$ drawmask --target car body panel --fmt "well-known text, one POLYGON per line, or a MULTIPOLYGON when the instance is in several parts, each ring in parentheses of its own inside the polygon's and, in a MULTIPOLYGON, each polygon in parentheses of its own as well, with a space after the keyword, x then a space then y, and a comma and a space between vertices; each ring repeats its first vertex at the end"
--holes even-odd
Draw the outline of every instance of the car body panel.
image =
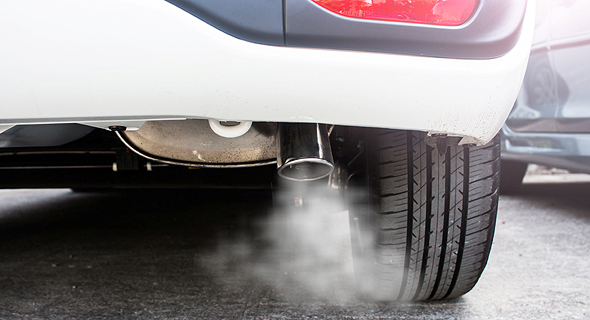
POLYGON ((0 41, 7 50, 0 51, 1 125, 6 129, 14 125, 50 123, 85 123, 104 128, 129 121, 138 125, 148 120, 200 118, 243 121, 302 122, 417 130, 463 137, 463 143, 484 144, 493 138, 506 118, 515 99, 524 73, 532 37, 535 2, 530 1, 518 44, 508 54, 492 59, 452 59, 353 51, 284 47, 255 44, 228 35, 167 2, 154 0, 56 1, 23 0, 0 3, 0 31, 0 41))
POLYGON ((241 39, 258 43, 274 45, 285 45, 283 0, 217 0, 213 1, 209 0, 165 0, 192 14, 196 17, 229 34, 241 39))
MULTIPOLYGON (((382 20, 353 18, 329 11, 310 0, 166 0, 225 33, 247 41, 272 45, 396 53, 424 56, 456 58, 496 58, 509 52, 517 43, 526 8, 526 1, 518 0, 479 0, 473 13, 466 22, 456 26, 446 26, 414 23, 401 21, 395 22, 382 20)), ((383 4, 388 1, 412 6, 412 1, 381 0, 375 2, 383 4)), ((456 0, 445 1, 447 5, 457 4, 456 0)), ((364 9, 356 14, 361 14, 371 9, 364 9)))

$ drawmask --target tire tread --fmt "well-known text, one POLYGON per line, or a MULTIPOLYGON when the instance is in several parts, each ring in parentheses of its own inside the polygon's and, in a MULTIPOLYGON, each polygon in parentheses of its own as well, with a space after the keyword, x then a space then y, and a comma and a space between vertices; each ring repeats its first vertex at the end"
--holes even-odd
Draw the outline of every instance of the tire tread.
POLYGON ((375 241, 378 245, 373 252, 375 264, 373 279, 381 284, 374 296, 380 300, 421 300, 455 298, 469 291, 476 283, 487 262, 493 236, 497 206, 500 155, 498 136, 487 146, 478 147, 448 146, 443 152, 426 144, 427 134, 420 132, 375 129, 368 147, 370 152, 377 152, 373 163, 369 157, 369 181, 372 202, 370 219, 371 229, 376 231, 375 241))

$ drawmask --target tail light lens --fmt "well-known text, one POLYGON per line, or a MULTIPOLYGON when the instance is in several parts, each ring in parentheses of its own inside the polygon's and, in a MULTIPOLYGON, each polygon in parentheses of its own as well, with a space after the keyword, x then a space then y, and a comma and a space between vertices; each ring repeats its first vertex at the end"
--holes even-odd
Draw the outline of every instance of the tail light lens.
POLYGON ((449 26, 455 26, 465 23, 473 13, 476 7, 478 0, 312 0, 313 2, 330 11, 340 15, 353 18, 390 21, 416 23, 449 26))

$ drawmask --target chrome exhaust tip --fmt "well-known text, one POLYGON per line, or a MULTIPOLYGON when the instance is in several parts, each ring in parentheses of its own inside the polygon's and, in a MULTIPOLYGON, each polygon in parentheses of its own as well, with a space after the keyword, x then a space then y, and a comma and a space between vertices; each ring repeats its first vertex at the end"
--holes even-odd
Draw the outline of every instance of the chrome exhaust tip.
POLYGON ((329 176, 332 172, 334 168, 333 158, 327 129, 326 125, 314 123, 307 124, 297 123, 280 123, 278 127, 278 154, 277 159, 278 175, 285 179, 295 181, 311 181, 320 179, 329 176))

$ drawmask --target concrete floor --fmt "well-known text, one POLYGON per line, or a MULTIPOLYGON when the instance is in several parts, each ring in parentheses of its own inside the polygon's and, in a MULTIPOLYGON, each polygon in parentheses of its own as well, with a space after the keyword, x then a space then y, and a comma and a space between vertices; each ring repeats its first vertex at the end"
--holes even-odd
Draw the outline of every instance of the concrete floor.
POLYGON ((355 293, 350 261, 345 213, 302 215, 272 212, 270 195, 264 192, 156 190, 141 192, 97 193, 75 193, 68 190, 0 190, 0 318, 15 319, 111 318, 212 319, 555 319, 590 319, 590 182, 559 182, 525 184, 521 194, 501 197, 495 240, 488 266, 476 287, 464 297, 453 301, 409 304, 379 304, 364 302, 355 293))

